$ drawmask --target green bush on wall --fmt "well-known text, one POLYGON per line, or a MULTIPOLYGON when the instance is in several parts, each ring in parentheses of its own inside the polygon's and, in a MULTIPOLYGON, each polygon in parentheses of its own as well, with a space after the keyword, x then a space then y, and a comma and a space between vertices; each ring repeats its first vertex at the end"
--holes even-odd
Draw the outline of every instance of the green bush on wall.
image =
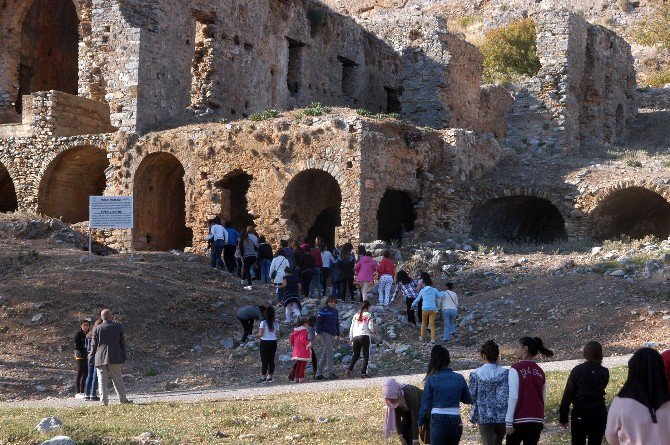
POLYGON ((484 60, 484 69, 483 78, 486 83, 500 83, 513 81, 524 75, 533 76, 538 72, 541 66, 537 51, 535 22, 531 19, 524 19, 500 28, 494 29, 486 33, 480 47, 484 60))

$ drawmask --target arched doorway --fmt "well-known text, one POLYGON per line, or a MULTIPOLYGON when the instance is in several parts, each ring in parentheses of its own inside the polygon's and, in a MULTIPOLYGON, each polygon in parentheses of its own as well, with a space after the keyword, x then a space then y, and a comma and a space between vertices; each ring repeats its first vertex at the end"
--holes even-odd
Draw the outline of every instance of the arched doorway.
POLYGON ((556 206, 546 199, 526 196, 517 196, 493 199, 474 209, 472 216, 473 223, 471 235, 478 238, 491 238, 512 241, 540 243, 550 243, 567 238, 564 219, 556 206))
POLYGON ((79 39, 78 28, 79 22, 76 9, 72 0, 35 0, 25 16, 22 25, 20 62, 18 68, 19 91, 15 107, 17 112, 21 113, 21 96, 39 91, 56 90, 76 95, 78 88, 78 45, 79 39))
POLYGON ((13 181, 8 171, 2 163, 0 163, 0 212, 11 212, 17 210, 18 206, 16 193, 13 181))
POLYGON ((312 240, 317 236, 322 236, 328 246, 333 246, 336 240, 335 233, 336 227, 341 226, 340 215, 340 210, 342 199, 341 189, 336 179, 326 171, 315 169, 308 169, 297 174, 290 182, 286 190, 282 204, 282 215, 294 223, 298 231, 298 237, 302 240, 307 238, 312 240))
POLYGON ((235 170, 214 184, 220 192, 220 200, 221 206, 220 215, 223 221, 230 222, 231 226, 241 231, 246 227, 254 224, 254 216, 249 213, 247 195, 253 177, 245 172, 240 170, 235 170))
POLYGON ((392 240, 400 240, 403 223, 407 232, 414 230, 414 226, 416 218, 416 213, 414 208, 414 204, 408 192, 399 190, 387 189, 384 194, 380 202, 377 212, 378 231, 377 236, 378 239, 389 242, 392 240))
POLYGON ((670 204, 665 198, 658 194, 642 187, 631 187, 613 192, 601 202, 592 214, 591 219, 594 238, 603 240, 627 236, 633 239, 640 239, 651 234, 663 240, 670 235, 670 204))
POLYGON ((181 250, 192 245, 193 232, 185 225, 185 186, 183 178, 185 173, 183 166, 177 158, 171 154, 163 152, 149 154, 145 157, 136 171, 134 181, 135 235, 135 246, 137 250, 167 251, 173 249, 181 250))
POLYGON ((38 211, 42 214, 58 218, 69 223, 76 223, 88 220, 89 195, 102 195, 106 187, 105 171, 109 165, 106 151, 101 149, 89 146, 70 149, 56 157, 47 168, 40 184, 38 195, 38 211))

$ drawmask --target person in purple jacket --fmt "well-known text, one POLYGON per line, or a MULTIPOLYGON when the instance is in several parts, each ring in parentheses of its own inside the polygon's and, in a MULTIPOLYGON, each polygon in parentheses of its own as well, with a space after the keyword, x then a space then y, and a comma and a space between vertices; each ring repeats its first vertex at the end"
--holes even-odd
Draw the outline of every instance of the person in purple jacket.
POLYGON ((354 268, 355 270, 355 280, 360 287, 361 293, 361 301, 368 301, 368 292, 374 282, 375 273, 379 265, 372 257, 368 255, 364 246, 358 246, 358 252, 359 258, 354 268))

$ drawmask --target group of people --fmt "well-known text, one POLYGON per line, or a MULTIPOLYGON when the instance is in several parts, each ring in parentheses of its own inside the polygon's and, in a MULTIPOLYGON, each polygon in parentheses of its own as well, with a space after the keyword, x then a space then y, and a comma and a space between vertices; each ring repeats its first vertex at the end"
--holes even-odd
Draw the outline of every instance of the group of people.
MULTIPOLYGON (((538 445, 544 424, 547 389, 545 373, 535 361, 537 354, 548 358, 554 355, 538 337, 522 337, 513 353, 518 360, 507 369, 498 363, 500 353, 498 345, 492 340, 483 344, 479 352, 483 365, 470 373, 468 384, 463 376, 450 369, 450 356, 448 350, 440 345, 433 346, 423 389, 410 385, 403 385, 390 378, 382 386, 382 395, 385 401, 384 434, 387 439, 397 434, 402 445, 418 444, 419 440, 434 445, 450 445, 459 443, 464 429, 460 415, 460 404, 471 404, 470 421, 478 426, 481 443, 485 445, 500 445, 504 442, 509 445, 538 445)), ((600 445, 604 436, 610 445, 658 445, 670 443, 670 367, 664 367, 664 362, 670 365, 670 350, 662 355, 652 348, 642 348, 633 355, 628 364, 628 377, 607 411, 605 391, 609 381, 609 370, 602 365, 603 349, 600 343, 591 340, 583 349, 585 362, 575 367, 569 375, 559 408, 559 421, 564 428, 570 427, 572 445, 600 445)))
POLYGON ((123 326, 113 320, 112 314, 109 309, 104 309, 91 328, 91 320, 83 320, 74 338, 75 347, 74 352, 77 368, 76 380, 75 384, 76 390, 75 398, 90 401, 101 401, 104 405, 108 404, 109 393, 107 381, 111 379, 121 403, 133 403, 126 396, 125 386, 122 379, 122 366, 126 360, 126 346, 123 326))

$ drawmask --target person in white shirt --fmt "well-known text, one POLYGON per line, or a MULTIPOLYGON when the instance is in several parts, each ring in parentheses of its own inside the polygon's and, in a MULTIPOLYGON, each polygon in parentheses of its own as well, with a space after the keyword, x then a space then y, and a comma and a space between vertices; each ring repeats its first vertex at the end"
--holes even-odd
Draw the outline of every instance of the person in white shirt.
POLYGON ((326 243, 321 243, 317 246, 321 252, 322 265, 321 272, 321 278, 322 288, 325 295, 328 288, 327 285, 331 264, 334 262, 334 258, 331 252, 327 248, 326 243))
POLYGON ((353 355, 345 375, 349 378, 356 363, 359 360, 362 350, 363 354, 363 365, 361 371, 361 377, 366 378, 370 377, 367 373, 367 369, 369 360, 370 344, 370 336, 374 332, 374 322, 370 310, 370 301, 364 300, 361 304, 360 309, 353 317, 349 333, 350 341, 353 346, 353 355))
MULTIPOLYGON (((280 249, 276 252, 270 265, 269 274, 272 284, 278 286, 282 284, 284 279, 286 269, 289 265, 289 260, 282 254, 284 250, 280 249)), ((276 292, 278 299, 279 303, 283 303, 283 290, 277 287, 276 292)))
POLYGON ((458 296, 453 290, 453 283, 449 282, 446 285, 446 290, 444 291, 444 295, 441 300, 441 311, 444 324, 444 331, 443 338, 445 342, 450 341, 452 336, 456 333, 456 327, 455 322, 457 314, 458 304, 458 296))
POLYGON ((224 268, 224 263, 221 255, 228 239, 227 232, 221 224, 221 220, 219 216, 217 216, 212 220, 212 224, 210 227, 210 233, 206 239, 211 242, 211 267, 222 269, 224 268))
POLYGON ((272 306, 268 306, 264 313, 265 319, 259 323, 259 330, 256 336, 260 341, 259 349, 261 359, 262 375, 257 383, 269 383, 273 382, 273 376, 275 368, 275 357, 277 349, 277 341, 279 337, 280 328, 279 324, 275 321, 275 311, 272 306))

